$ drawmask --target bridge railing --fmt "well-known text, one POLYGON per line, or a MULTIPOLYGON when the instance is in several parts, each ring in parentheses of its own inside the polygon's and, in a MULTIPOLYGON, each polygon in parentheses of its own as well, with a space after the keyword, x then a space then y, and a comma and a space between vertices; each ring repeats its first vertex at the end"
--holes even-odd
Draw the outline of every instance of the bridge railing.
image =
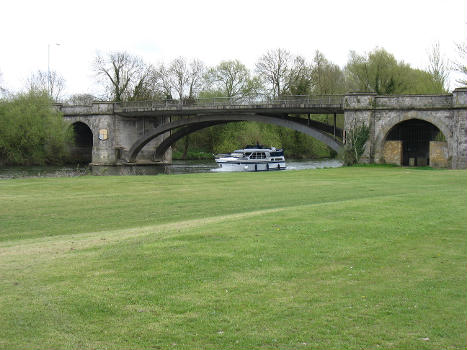
POLYGON ((186 108, 195 107, 214 108, 220 106, 230 106, 267 105, 271 105, 275 106, 280 105, 310 105, 320 107, 342 107, 344 95, 291 95, 273 99, 272 98, 222 97, 175 100, 151 101, 131 101, 116 103, 115 106, 123 110, 157 109, 168 108, 186 108))

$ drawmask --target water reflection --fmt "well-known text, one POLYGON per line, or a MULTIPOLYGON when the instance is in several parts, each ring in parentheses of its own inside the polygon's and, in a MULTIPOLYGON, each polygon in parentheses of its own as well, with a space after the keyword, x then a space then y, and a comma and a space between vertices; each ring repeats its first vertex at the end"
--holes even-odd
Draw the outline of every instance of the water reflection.
MULTIPOLYGON (((175 161, 169 165, 159 164, 161 165, 139 165, 117 166, 94 166, 90 167, 86 166, 42 166, 0 168, 0 179, 5 178, 44 177, 67 177, 89 175, 147 175, 170 174, 182 174, 197 173, 220 172, 223 170, 213 161, 175 161)), ((342 162, 332 159, 325 159, 323 160, 304 160, 296 161, 292 160, 286 162, 287 168, 285 171, 309 169, 342 167, 342 162)))

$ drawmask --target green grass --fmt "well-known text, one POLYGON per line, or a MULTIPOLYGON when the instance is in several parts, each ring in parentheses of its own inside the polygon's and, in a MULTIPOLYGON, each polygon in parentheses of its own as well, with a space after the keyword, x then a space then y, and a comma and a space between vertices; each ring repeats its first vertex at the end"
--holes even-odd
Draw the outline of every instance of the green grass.
POLYGON ((137 177, 91 177, 48 179, 17 179, 0 181, 0 348, 7 349, 286 349, 466 349, 467 343, 467 173, 463 171, 418 171, 413 169, 385 167, 353 167, 347 168, 265 173, 224 173, 137 177))

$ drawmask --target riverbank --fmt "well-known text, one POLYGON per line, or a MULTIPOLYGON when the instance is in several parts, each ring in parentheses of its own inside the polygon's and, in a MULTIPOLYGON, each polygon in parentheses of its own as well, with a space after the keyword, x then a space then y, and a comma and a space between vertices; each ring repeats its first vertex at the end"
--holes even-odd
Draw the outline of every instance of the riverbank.
MULTIPOLYGON (((72 177, 90 175, 110 176, 119 175, 123 176, 132 175, 188 174, 195 173, 206 173, 220 171, 225 169, 220 169, 214 161, 198 160, 175 160, 171 164, 145 165, 96 166, 94 167, 83 165, 47 166, 26 166, 0 167, 0 179, 24 178, 35 177, 72 177)), ((287 170, 298 170, 328 168, 333 168, 342 166, 342 162, 336 159, 317 159, 313 160, 291 160, 287 162, 287 170)))
POLYGON ((14 179, 0 182, 0 276, 0 348, 145 348, 180 349, 309 348, 462 349, 466 347, 467 197, 466 172, 453 170, 431 171, 392 167, 353 167, 269 173, 211 173, 171 176, 44 178, 14 179))

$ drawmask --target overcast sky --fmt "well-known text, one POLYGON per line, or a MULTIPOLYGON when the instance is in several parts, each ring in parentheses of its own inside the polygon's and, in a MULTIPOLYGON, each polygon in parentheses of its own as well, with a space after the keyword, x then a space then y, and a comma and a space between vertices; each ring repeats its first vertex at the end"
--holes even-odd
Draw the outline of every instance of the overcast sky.
POLYGON ((215 65, 222 60, 238 59, 252 69, 257 59, 269 49, 282 48, 311 59, 315 50, 320 50, 331 61, 343 67, 347 62, 350 49, 363 54, 380 46, 415 68, 426 68, 428 64, 427 52, 437 41, 447 58, 456 58, 455 43, 466 42, 466 0, 347 0, 280 0, 172 0, 154 1, 144 0, 58 0, 2 0, 0 4, 0 59, 1 85, 13 91, 22 90, 29 75, 38 70, 47 71, 49 56, 51 69, 61 74, 66 80, 66 94, 83 93, 99 94, 91 64, 97 52, 122 51, 141 56, 148 63, 168 62, 177 57, 198 58, 208 65, 215 65), (50 44, 50 57, 47 51, 50 44))

